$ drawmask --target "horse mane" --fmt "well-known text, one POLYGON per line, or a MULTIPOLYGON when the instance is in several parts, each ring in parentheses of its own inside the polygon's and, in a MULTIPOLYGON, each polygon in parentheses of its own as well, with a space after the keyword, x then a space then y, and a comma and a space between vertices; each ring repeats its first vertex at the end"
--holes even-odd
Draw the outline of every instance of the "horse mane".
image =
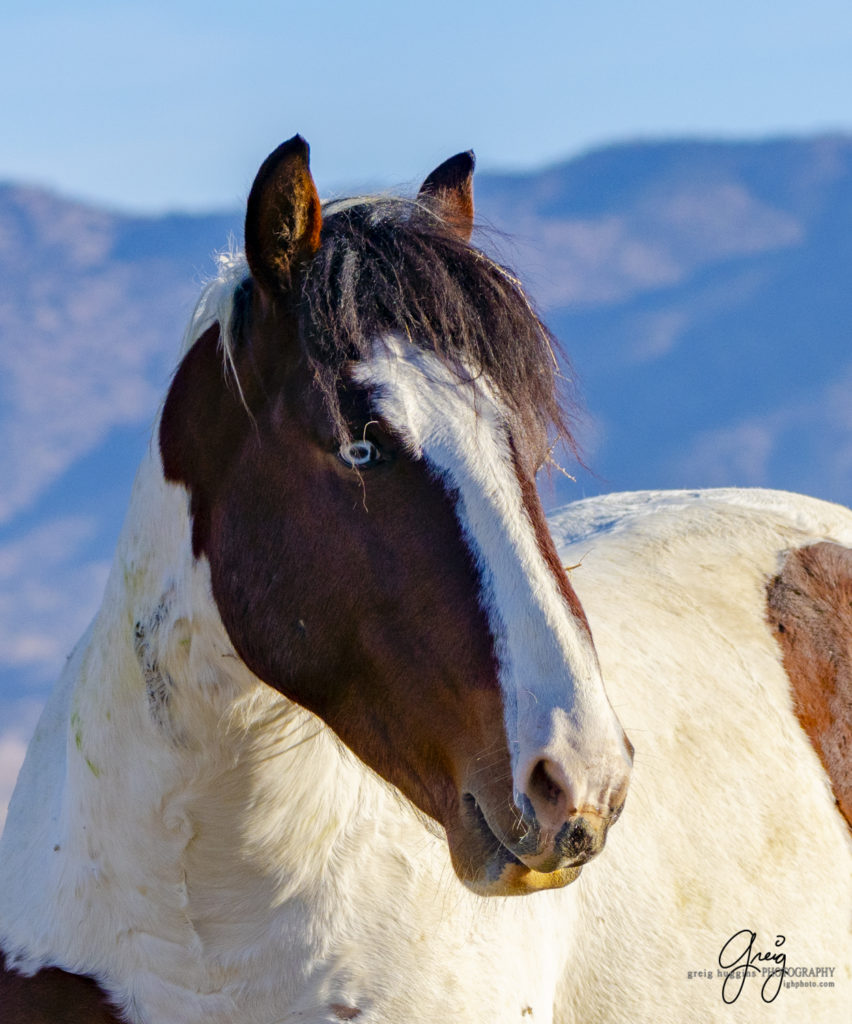
MULTIPOLYGON (((568 423, 575 410, 557 361, 558 343, 537 314, 516 274, 461 238, 423 202, 389 195, 340 199, 324 203, 321 245, 305 268, 298 308, 300 338, 314 378, 342 440, 349 433, 340 406, 340 392, 346 388, 345 364, 368 357, 377 338, 395 334, 436 355, 464 382, 483 375, 510 411, 535 420, 576 454, 577 448, 568 423)), ((215 322, 219 323, 221 348, 226 366, 232 371, 251 283, 244 255, 232 249, 218 255, 218 275, 203 290, 184 338, 183 353, 215 322)))

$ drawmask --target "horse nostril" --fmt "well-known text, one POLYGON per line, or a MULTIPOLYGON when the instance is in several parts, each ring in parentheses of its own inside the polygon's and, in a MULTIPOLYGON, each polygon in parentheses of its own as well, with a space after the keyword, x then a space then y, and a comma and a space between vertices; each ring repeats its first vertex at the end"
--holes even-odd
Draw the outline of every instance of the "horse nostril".
POLYGON ((548 771, 546 762, 541 759, 535 766, 530 776, 528 791, 532 790, 548 803, 556 803, 562 794, 561 788, 548 771))
POLYGON ((540 826, 547 830, 554 830, 562 825, 576 809, 570 805, 569 786, 563 774, 553 762, 542 759, 535 764, 528 777, 525 788, 525 794, 540 826))

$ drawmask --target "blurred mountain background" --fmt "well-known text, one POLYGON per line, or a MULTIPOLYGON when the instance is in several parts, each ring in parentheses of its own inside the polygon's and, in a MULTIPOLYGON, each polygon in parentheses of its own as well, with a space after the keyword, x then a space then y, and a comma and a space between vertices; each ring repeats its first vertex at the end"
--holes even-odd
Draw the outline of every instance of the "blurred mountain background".
MULTIPOLYGON (((566 464, 576 483, 558 474, 541 488, 549 505, 609 490, 730 485, 779 487, 852 505, 852 136, 832 135, 753 142, 648 142, 610 146, 535 173, 477 176, 477 214, 485 228, 478 241, 519 272, 568 355, 585 407, 576 429, 589 473, 566 464)), ((137 463, 150 439, 151 425, 175 364, 179 341, 201 284, 214 268, 209 254, 241 238, 242 210, 204 215, 128 216, 21 185, 0 186, 0 764, 0 816, 28 734, 65 657, 97 608, 137 463)))

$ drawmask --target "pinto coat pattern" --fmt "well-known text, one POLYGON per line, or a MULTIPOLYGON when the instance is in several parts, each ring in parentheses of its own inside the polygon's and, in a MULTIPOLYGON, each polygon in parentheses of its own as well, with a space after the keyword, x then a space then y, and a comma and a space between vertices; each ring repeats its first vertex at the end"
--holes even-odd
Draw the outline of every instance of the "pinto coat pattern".
MULTIPOLYGON (((363 200, 319 206, 301 138, 276 149, 260 170, 247 207, 246 260, 232 259, 202 296, 148 456, 140 469, 101 610, 70 658, 31 743, 0 844, 0 1010, 15 1023, 128 1021, 138 1024, 333 1022, 682 1022, 686 1005, 702 1021, 843 1021, 852 984, 850 835, 819 753, 826 714, 803 728, 802 676, 772 625, 795 552, 828 543, 845 552, 852 544, 852 513, 814 500, 760 491, 617 495, 572 505, 545 522, 533 480, 566 420, 557 402, 551 339, 510 273, 470 246, 473 156, 461 154, 432 172, 415 201, 363 200), (789 970, 830 970, 834 988, 780 988, 771 1004, 760 968, 784 954, 789 970), (736 935, 751 936, 739 990, 714 972, 735 965, 736 935)), ((820 677, 844 694, 849 619, 821 590, 807 606, 836 621, 820 677)), ((795 613, 798 636, 809 638, 813 615, 795 613)), ((829 727, 844 713, 842 699, 828 708, 829 727)))

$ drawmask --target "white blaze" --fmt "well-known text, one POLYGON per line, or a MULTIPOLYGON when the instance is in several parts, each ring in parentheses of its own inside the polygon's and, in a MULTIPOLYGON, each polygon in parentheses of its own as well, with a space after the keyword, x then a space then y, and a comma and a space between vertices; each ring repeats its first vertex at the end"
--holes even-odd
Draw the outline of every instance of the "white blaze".
POLYGON ((570 783, 573 807, 606 805, 612 788, 623 784, 629 764, 620 726, 605 695, 596 654, 588 634, 571 613, 538 544, 532 522, 526 512, 507 437, 503 409, 481 378, 464 385, 437 357, 393 336, 376 343, 372 357, 354 369, 356 382, 375 389, 373 407, 403 438, 414 456, 429 464, 457 494, 457 512, 465 538, 482 574, 483 602, 494 634, 516 792, 524 792, 529 773, 540 760, 550 760, 570 783))

